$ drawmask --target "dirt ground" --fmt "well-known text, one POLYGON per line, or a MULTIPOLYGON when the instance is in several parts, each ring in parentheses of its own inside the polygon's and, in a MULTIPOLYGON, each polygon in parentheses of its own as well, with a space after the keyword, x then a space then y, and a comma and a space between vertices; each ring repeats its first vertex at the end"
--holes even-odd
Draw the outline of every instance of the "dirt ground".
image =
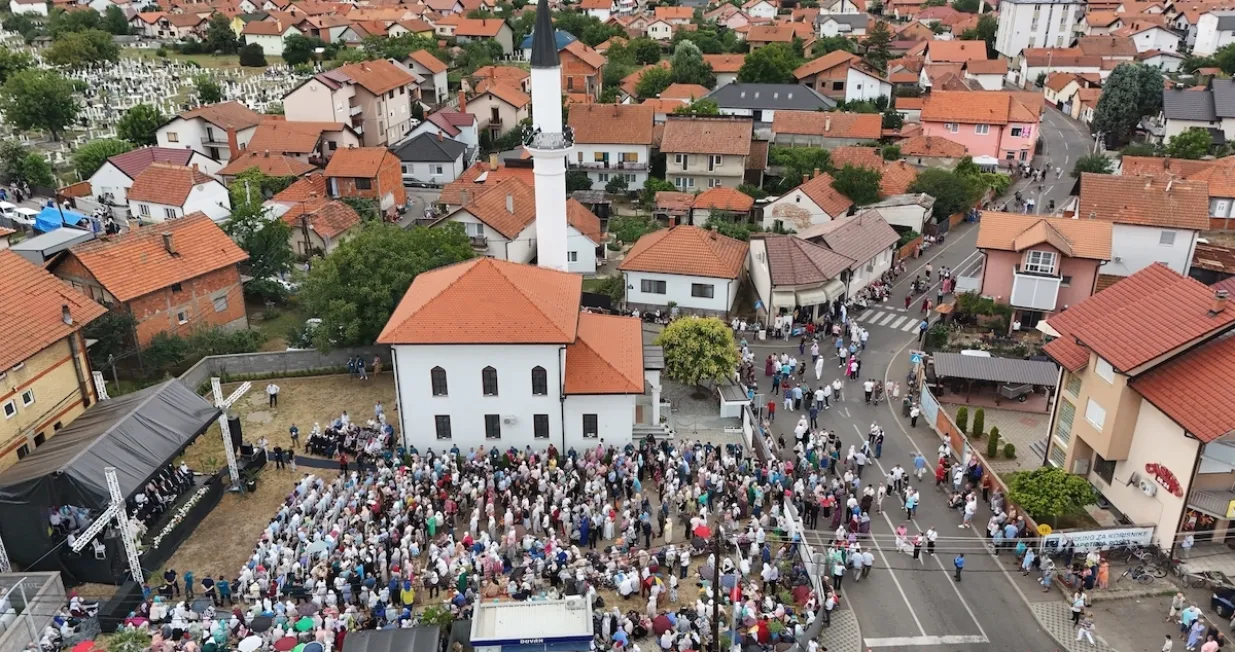
MULTIPOLYGON (((270 447, 290 447, 289 426, 295 422, 304 442, 315 421, 325 424, 346 410, 356 421, 371 419, 375 401, 382 400, 388 419, 397 423, 392 373, 384 373, 379 377, 362 382, 342 375, 274 380, 280 388, 278 408, 270 409, 264 387, 272 381, 254 381, 251 391, 233 407, 233 412, 240 416, 245 439, 252 442, 264 435, 270 442, 270 447)), ((307 470, 303 467, 294 475, 289 469, 279 472, 270 465, 260 473, 256 491, 245 495, 228 493, 166 564, 181 574, 190 569, 198 579, 208 574, 234 577, 251 552, 258 538, 279 506, 289 494, 294 484, 307 470)), ((218 427, 214 425, 185 452, 184 458, 194 470, 208 473, 227 465, 218 427)), ((225 395, 234 390, 240 383, 223 385, 225 395)), ((310 469, 315 474, 334 473, 323 469, 310 469)))

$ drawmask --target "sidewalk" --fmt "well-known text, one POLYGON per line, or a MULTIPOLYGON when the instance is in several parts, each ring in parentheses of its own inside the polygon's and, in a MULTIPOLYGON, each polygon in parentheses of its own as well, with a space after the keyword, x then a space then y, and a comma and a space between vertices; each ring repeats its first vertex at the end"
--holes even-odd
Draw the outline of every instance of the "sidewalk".
POLYGON ((861 652, 863 641, 856 616, 852 609, 846 607, 842 610, 834 610, 831 619, 831 626, 822 629, 818 638, 821 648, 826 648, 828 652, 861 652))

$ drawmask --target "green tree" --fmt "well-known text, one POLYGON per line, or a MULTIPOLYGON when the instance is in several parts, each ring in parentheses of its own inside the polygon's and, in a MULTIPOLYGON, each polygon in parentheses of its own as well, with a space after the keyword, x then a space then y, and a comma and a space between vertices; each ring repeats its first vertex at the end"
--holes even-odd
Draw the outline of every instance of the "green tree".
POLYGON ((988 57, 993 58, 996 56, 995 44, 998 28, 998 21, 995 14, 991 13, 987 13, 982 15, 979 19, 977 26, 963 32, 960 38, 963 40, 982 40, 986 42, 988 57))
POLYGON ((678 30, 675 34, 672 42, 674 46, 683 41, 689 41, 695 44, 705 54, 716 54, 729 53, 738 51, 740 44, 733 30, 719 30, 715 24, 710 22, 705 22, 695 30, 678 30))
POLYGON ((656 344, 663 347, 665 363, 665 372, 668 377, 683 383, 697 386, 721 381, 732 376, 738 365, 738 353, 733 337, 732 331, 726 323, 716 318, 686 317, 672 321, 656 339, 656 344))
POLYGON ((967 434, 968 428, 968 408, 962 405, 957 411, 955 421, 957 426, 961 433, 967 434))
POLYGON ((981 182, 973 177, 967 177, 945 169, 932 168, 920 171, 909 192, 930 194, 935 200, 933 215, 937 222, 941 222, 953 214, 963 212, 971 208, 981 194, 981 182))
POLYGON ((892 36, 888 25, 882 21, 878 21, 872 29, 868 32, 866 40, 866 59, 872 66, 881 71, 886 71, 888 62, 891 58, 890 47, 892 36))
POLYGON ((17 72, 33 67, 34 63, 33 59, 28 54, 9 48, 0 48, 0 85, 6 82, 11 75, 17 72))
POLYGON ((287 36, 284 41, 283 59, 289 65, 298 65, 306 63, 314 59, 316 49, 325 45, 320 39, 307 37, 297 34, 287 36))
POLYGON ((1219 65, 1212 56, 1200 56, 1193 54, 1187 54, 1184 58, 1180 65, 1180 71, 1186 74, 1195 74, 1200 68, 1215 67, 1219 65))
POLYGON ((979 0, 953 0, 951 5, 953 9, 959 12, 966 13, 975 14, 979 13, 980 5, 979 0))
POLYGON ((106 62, 113 62, 119 60, 119 47, 114 41, 114 37, 106 31, 93 29, 77 32, 68 32, 56 39, 44 54, 46 61, 54 65, 74 67, 78 67, 106 62))
POLYGON ((882 178, 882 173, 878 170, 850 165, 846 165, 841 169, 836 171, 833 175, 833 188, 847 197, 857 205, 861 206, 877 202, 879 198, 880 185, 882 178))
POLYGON ((157 144, 157 131, 166 119, 154 106, 146 104, 138 104, 127 111, 117 124, 117 136, 137 146, 152 146, 157 144))
POLYGON ((100 29, 101 16, 96 12, 75 11, 69 12, 59 8, 55 8, 50 13, 46 22, 48 35, 54 40, 58 40, 66 34, 71 33, 100 29))
POLYGON ((1113 170, 1113 162, 1107 156, 1100 154, 1091 154, 1083 156, 1078 159, 1072 172, 1072 177, 1079 179, 1082 173, 1112 174, 1113 170))
POLYGON ((58 184, 52 166, 42 154, 35 152, 27 154, 21 165, 22 173, 25 179, 30 185, 48 188, 55 188, 58 184))
POLYGON ((1235 74, 1235 44, 1229 44, 1220 48, 1211 55, 1212 60, 1222 71, 1228 75, 1235 74))
POLYGON ((285 274, 291 270, 294 256, 290 243, 291 227, 284 221, 273 216, 263 204, 266 195, 262 192, 262 182, 272 183, 277 178, 264 175, 254 167, 239 174, 229 188, 232 210, 231 214, 223 228, 249 256, 247 263, 250 275, 255 279, 264 279, 285 274))
POLYGON ((720 115, 719 106, 715 100, 705 98, 696 100, 690 103, 674 109, 672 113, 680 115, 686 115, 711 116, 720 115))
POLYGON ((1049 518, 1053 520, 1097 502, 1097 492, 1084 476, 1074 475, 1061 468, 1048 465, 1034 470, 1015 474, 1010 483, 1008 496, 1012 503, 1025 510, 1035 519, 1040 521, 1049 518))
POLYGON ((769 165, 782 167, 783 171, 780 183, 770 190, 779 193, 787 192, 801 184, 803 177, 811 177, 817 169, 822 172, 831 171, 830 155, 828 151, 817 147, 795 147, 773 146, 769 153, 769 165))
POLYGON ((371 222, 381 221, 382 216, 379 205, 375 199, 364 197, 345 197, 340 200, 355 211, 362 221, 371 222))
POLYGON ((256 67, 265 68, 268 64, 264 54, 264 50, 261 45, 254 43, 242 46, 238 51, 240 65, 246 67, 256 67))
POLYGON ((35 129, 48 131, 54 141, 59 141, 64 129, 76 119, 80 109, 73 84, 54 70, 32 68, 12 74, 0 90, 0 109, 4 114, 7 122, 17 128, 25 130, 35 129))
POLYGON ((223 92, 221 86, 211 78, 205 75, 196 77, 195 86, 198 98, 203 104, 214 104, 223 101, 223 92))
POLYGON ((674 83, 696 84, 711 88, 716 84, 716 78, 711 66, 703 58, 702 53, 696 45, 689 41, 682 41, 677 46, 671 60, 671 67, 672 79, 674 83))
MULTIPOLYGON (((650 176, 645 181, 641 201, 646 205, 654 204, 655 194, 662 191, 676 191, 674 184, 664 179, 650 176)), ((609 225, 610 231, 616 233, 613 229, 613 221, 611 220, 609 225)), ((624 242, 633 242, 633 240, 621 240, 624 242)))
POLYGON ((1151 143, 1133 143, 1128 145, 1120 152, 1121 156, 1158 156, 1162 155, 1162 147, 1151 143))
POLYGON ((1093 126, 1095 131, 1103 134, 1109 144, 1126 142, 1142 117, 1156 114, 1161 107, 1163 88, 1163 78, 1159 71, 1140 64, 1124 63, 1118 65, 1104 84, 1102 93, 1095 109, 1093 126))
POLYGON ((373 343, 411 283, 420 273, 471 258, 473 254, 469 239, 460 224, 445 224, 435 228, 419 227, 404 229, 396 225, 375 222, 364 224, 356 234, 342 243, 336 250, 313 266, 300 292, 301 301, 311 313, 322 319, 321 327, 316 330, 314 342, 319 349, 326 350, 333 346, 367 345, 373 343))
POLYGON ((661 46, 655 41, 646 37, 640 37, 631 40, 624 48, 633 55, 634 62, 639 65, 649 65, 657 63, 661 59, 662 53, 661 46))
POLYGON ((579 190, 588 190, 592 188, 593 182, 585 170, 569 170, 566 175, 566 186, 567 194, 579 190))
POLYGON ((819 57, 834 51, 843 51, 853 53, 856 49, 856 43, 851 39, 840 36, 825 37, 816 41, 812 48, 812 56, 819 57))
POLYGON ((11 14, 3 18, 2 25, 5 30, 8 31, 21 34, 25 42, 29 44, 37 37, 45 32, 41 24, 37 23, 27 14, 11 14))
POLYGON ((86 180, 105 163, 107 158, 133 150, 133 145, 126 140, 114 139, 101 139, 87 143, 73 153, 72 162, 81 179, 86 180))
POLYGON ((633 244, 644 235, 658 229, 659 225, 654 221, 642 216, 632 216, 614 215, 608 223, 609 231, 620 243, 633 244))
POLYGON ((215 13, 208 22, 206 33, 202 45, 205 52, 213 54, 224 54, 228 55, 237 53, 240 46, 240 41, 232 29, 228 17, 220 13, 215 13))
POLYGON ((105 11, 101 23, 101 28, 114 35, 128 35, 130 32, 130 26, 123 10, 119 7, 115 5, 109 5, 105 11))
POLYGON ((656 97, 666 88, 672 83, 672 72, 668 69, 657 67, 653 67, 645 70, 641 76, 636 87, 636 95, 641 98, 646 99, 651 99, 656 97))
POLYGON ((465 75, 469 75, 479 68, 499 62, 504 55, 501 44, 495 39, 471 41, 464 46, 462 52, 455 57, 453 62, 455 67, 461 70, 465 75))
POLYGON ((626 180, 624 175, 616 174, 611 176, 611 180, 605 185, 605 191, 609 194, 615 195, 625 193, 628 188, 628 183, 626 180))
POLYGON ((1208 130, 1194 127, 1179 134, 1170 137, 1166 146, 1167 155, 1174 158, 1197 160, 1209 154, 1213 145, 1212 138, 1208 130))
POLYGON ((714 209, 710 213, 703 227, 725 236, 739 240, 748 241, 752 232, 763 231, 761 226, 742 219, 737 219, 714 209))
POLYGON ((621 303, 624 297, 625 289, 626 285, 623 276, 613 276, 603 277, 600 283, 592 290, 596 293, 604 295, 610 298, 615 305, 621 303))
POLYGON ((970 434, 975 438, 980 438, 985 434, 985 430, 984 417, 985 419, 984 409, 979 407, 975 412, 972 427, 970 434))
POLYGON ((893 108, 890 108, 882 113, 882 128, 897 130, 901 129, 904 123, 904 115, 900 113, 893 108))
POLYGON ((774 43, 765 46, 747 55, 738 73, 737 81, 745 83, 795 83, 796 79, 793 72, 801 63, 801 59, 795 55, 791 46, 783 43, 774 43))
POLYGON ((137 322, 131 311, 107 311, 106 313, 86 326, 83 330, 85 337, 95 342, 88 349, 89 358, 94 369, 103 370, 109 367, 113 359, 120 359, 135 348, 134 335, 137 322))
POLYGON ((885 145, 881 150, 883 159, 886 161, 894 161, 901 158, 901 149, 899 145, 885 145))

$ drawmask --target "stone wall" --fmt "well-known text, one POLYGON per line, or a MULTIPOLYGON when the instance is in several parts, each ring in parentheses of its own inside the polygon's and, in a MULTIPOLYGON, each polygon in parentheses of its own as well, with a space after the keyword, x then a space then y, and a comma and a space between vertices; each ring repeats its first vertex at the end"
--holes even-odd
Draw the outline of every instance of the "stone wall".
POLYGON ((306 375, 316 371, 336 371, 346 366, 347 359, 358 354, 365 358, 368 368, 372 369, 372 360, 377 355, 382 361, 384 371, 392 369, 390 348, 386 346, 376 346, 339 349, 324 353, 314 350, 302 350, 267 352, 214 356, 205 357, 179 377, 180 381, 195 392, 213 377, 240 379, 255 377, 272 377, 306 375))

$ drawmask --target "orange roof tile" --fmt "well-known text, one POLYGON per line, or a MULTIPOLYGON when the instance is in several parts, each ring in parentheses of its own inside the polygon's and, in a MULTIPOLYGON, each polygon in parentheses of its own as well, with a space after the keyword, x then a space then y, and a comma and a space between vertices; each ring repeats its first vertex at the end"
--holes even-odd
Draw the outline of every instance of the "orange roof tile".
POLYGON ((928 44, 928 56, 933 63, 964 63, 974 60, 983 60, 987 58, 986 42, 981 40, 952 40, 948 41, 934 40, 928 44))
POLYGON ((1209 197, 1219 197, 1224 198, 1235 197, 1235 157, 1230 156, 1215 160, 1208 168, 1187 176, 1188 181, 1204 181, 1207 185, 1209 197))
POLYGON ((642 394, 644 390, 642 328, 640 320, 632 317, 600 314, 584 312, 578 315, 577 339, 567 347, 564 377, 564 393, 572 395, 607 394, 642 394))
POLYGON ((693 16, 693 9, 689 7, 669 6, 657 6, 654 10, 654 15, 657 20, 691 20, 693 16))
POLYGON ((706 54, 702 57, 712 68, 714 73, 735 73, 739 71, 745 60, 744 55, 738 54, 706 54))
POLYGON ((398 165, 397 160, 391 152, 385 147, 362 147, 339 149, 334 153, 325 170, 326 177, 372 178, 377 177, 381 167, 390 160, 394 160, 394 164, 398 165))
POLYGON ((646 104, 637 105, 621 104, 589 104, 571 107, 568 123, 574 132, 575 142, 583 144, 636 144, 651 145, 654 109, 646 104))
POLYGON ((1200 346, 1132 380, 1132 387, 1146 399, 1191 434, 1206 444, 1235 430, 1235 402, 1229 399, 1235 395, 1235 336, 1228 334, 1212 342, 1200 346))
POLYGON ((982 59, 968 61, 965 66, 965 70, 971 74, 996 74, 1005 75, 1008 71, 1007 61, 1003 59, 989 60, 982 59))
POLYGON ((415 83, 415 77, 402 67, 388 60, 381 59, 344 65, 322 75, 344 75, 376 96, 400 87, 415 83))
POLYGON ((661 151, 668 153, 688 153, 747 156, 750 152, 754 124, 749 120, 703 117, 671 116, 667 117, 664 136, 661 145, 661 151))
POLYGON ((704 97, 710 93, 708 89, 701 85, 695 84, 673 83, 662 91, 659 96, 662 99, 681 99, 693 101, 704 97))
POLYGON ((1049 244, 1066 256, 1107 261, 1111 258, 1112 225, 1108 222, 1050 217, 1046 216, 984 211, 979 226, 977 248, 1020 252, 1042 243, 1049 244))
POLYGON ((220 182, 194 168, 155 161, 149 165, 133 180, 133 184, 127 194, 128 200, 175 206, 183 206, 193 188, 198 185, 220 182))
POLYGON ((891 162, 885 162, 882 169, 882 176, 880 184, 880 194, 884 197, 908 193, 910 188, 916 180, 918 173, 917 169, 902 160, 891 162))
POLYGON ((1209 229, 1209 207, 1207 185, 1203 182, 1178 180, 1160 177, 1115 175, 1084 173, 1081 180, 1081 189, 1077 215, 1083 219, 1091 218, 1120 224, 1202 230, 1209 229))
POLYGON ((841 66, 847 69, 851 65, 860 60, 858 56, 843 50, 836 50, 808 62, 794 70, 794 75, 798 80, 841 66))
POLYGON ((323 132, 340 132, 348 127, 343 122, 311 122, 276 120, 266 120, 257 127, 247 146, 248 150, 256 152, 269 151, 275 153, 308 154, 316 151, 323 132))
POLYGON ((581 41, 575 40, 568 44, 563 50, 578 58, 579 60, 595 69, 599 70, 607 62, 606 57, 581 41))
POLYGON ((834 168, 842 168, 849 165, 883 171, 883 160, 876 148, 872 147, 843 146, 832 148, 831 153, 831 163, 834 168))
POLYGON ((750 43, 771 43, 775 42, 784 43, 791 43, 797 32, 794 24, 771 24, 769 25, 752 25, 749 30, 746 39, 750 43))
POLYGON ((652 68, 657 67, 668 69, 670 66, 669 60, 662 60, 656 64, 647 65, 629 74, 621 80, 619 87, 628 95, 633 97, 637 95, 636 90, 639 83, 644 73, 652 68))
POLYGON ((7 370, 28 359, 40 351, 75 332, 90 322, 107 313, 106 309, 41 267, 32 263, 11 250, 0 250, 0 272, 6 280, 0 288, 0 331, 5 335, 0 341, 0 369, 7 370), (73 324, 65 324, 62 311, 64 306, 68 307, 73 324))
POLYGON ((221 176, 235 176, 251 168, 256 168, 268 176, 301 176, 316 169, 313 165, 301 161, 278 153, 272 154, 268 151, 257 152, 252 150, 248 150, 232 160, 217 173, 221 176))
POLYGON ((425 50, 418 50, 410 53, 409 58, 430 71, 428 72, 435 74, 447 71, 447 65, 425 50))
POLYGON ((324 197, 319 197, 297 203, 281 216, 282 220, 294 228, 298 228, 303 224, 302 219, 307 216, 309 228, 323 238, 333 238, 361 223, 361 217, 346 203, 324 197))
POLYGON ((797 187, 810 199, 830 216, 835 217, 845 214, 854 203, 850 199, 832 187, 834 179, 828 173, 823 173, 806 181, 797 187))
POLYGON ((689 193, 674 191, 657 191, 654 198, 656 207, 661 210, 680 212, 688 211, 692 208, 695 196, 693 193, 689 193))
POLYGON ((248 256, 227 234, 206 215, 198 212, 184 218, 135 229, 121 235, 98 239, 72 247, 70 251, 104 288, 120 302, 126 302, 164 288, 247 260, 248 256), (168 252, 164 244, 164 234, 171 234, 175 254, 168 252))
POLYGON ((693 209, 708 209, 732 212, 748 212, 753 208, 754 199, 748 195, 735 189, 726 187, 714 187, 699 194, 694 200, 693 209))
POLYGON ((530 96, 522 91, 518 87, 508 85, 504 83, 489 84, 481 94, 490 94, 497 98, 518 109, 528 105, 531 100, 530 96))
MULTIPOLYGON (((511 240, 517 239, 521 232, 534 222, 536 214, 535 197, 533 189, 518 179, 512 179, 501 184, 500 189, 490 188, 474 198, 459 210, 472 215, 511 240)), ((445 216, 442 221, 448 220, 450 216, 445 216)))
MULTIPOLYGON (((678 99, 662 99, 661 98, 644 100, 638 105, 648 107, 656 114, 672 114, 678 109, 688 106, 689 102, 678 99)), ((630 106, 628 105, 618 105, 621 106, 630 106)))
POLYGON ((881 137, 882 121, 880 114, 869 114, 834 112, 782 111, 776 111, 773 119, 772 130, 773 134, 791 134, 820 136, 830 138, 876 140, 881 137))
POLYGON ((1041 99, 1036 99, 1033 106, 1026 106, 1019 96, 1007 91, 935 91, 928 96, 921 113, 921 121, 926 122, 951 122, 971 124, 1007 124, 1011 122, 1037 122, 1041 107, 1041 99))
POLYGON ((493 38, 497 36, 505 22, 504 20, 499 18, 487 19, 477 19, 463 18, 458 21, 455 33, 458 36, 473 37, 486 37, 493 38))
POLYGON ((576 342, 580 315, 579 310, 582 286, 580 275, 509 262, 487 257, 480 257, 422 273, 416 277, 379 335, 378 342, 384 344, 567 344, 576 342), (485 309, 469 315, 469 328, 459 328, 460 313, 484 305, 485 309))
POLYGON ((600 219, 585 206, 573 198, 567 198, 567 223, 598 246, 604 243, 604 238, 600 219))
POLYGON ((659 230, 642 236, 618 267, 623 271, 662 273, 733 279, 737 278, 745 266, 749 247, 748 243, 722 235, 710 230, 690 225, 681 225, 659 230))
POLYGON ((182 113, 177 116, 186 120, 199 118, 225 129, 230 127, 240 130, 258 125, 263 119, 262 115, 237 102, 233 101, 201 106, 182 113))
POLYGON ((315 197, 327 197, 327 185, 325 176, 319 172, 305 176, 299 179, 282 191, 274 195, 271 201, 286 203, 300 202, 315 197))
POLYGON ((1211 160, 1193 160, 1125 155, 1121 159, 1121 175, 1131 175, 1154 176, 1161 175, 1188 178, 1214 165, 1217 161, 1211 160))
POLYGON ((943 137, 933 136, 915 136, 899 142, 902 156, 911 156, 957 158, 964 157, 968 151, 964 145, 943 137))

